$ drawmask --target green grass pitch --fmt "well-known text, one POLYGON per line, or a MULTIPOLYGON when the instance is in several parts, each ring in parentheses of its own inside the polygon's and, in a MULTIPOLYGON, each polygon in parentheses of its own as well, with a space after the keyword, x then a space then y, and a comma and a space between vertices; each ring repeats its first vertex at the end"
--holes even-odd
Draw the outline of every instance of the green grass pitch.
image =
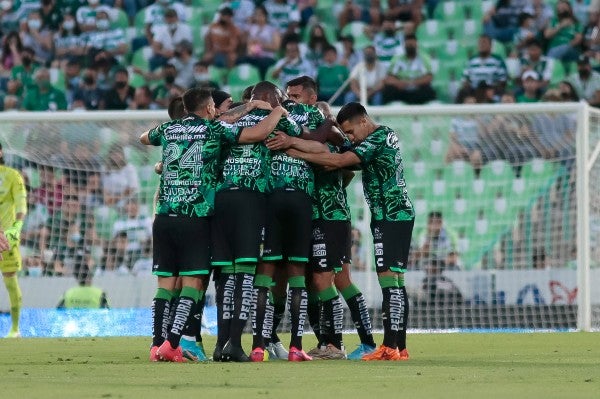
MULTIPOLYGON (((185 364, 153 363, 148 362, 149 338, 82 338, 0 340, 0 397, 8 399, 97 398, 280 398, 327 399, 440 398, 516 399, 521 398, 600 398, 600 333, 480 334, 459 334, 409 334, 410 361, 404 362, 318 361, 299 363, 279 361, 258 364, 208 363, 185 364)), ((354 335, 345 336, 346 346, 352 350, 357 341, 354 335)), ((216 338, 205 337, 205 347, 211 353, 216 338)), ((313 335, 307 335, 304 342, 307 349, 316 342, 313 335)), ((249 347, 250 337, 245 335, 245 348, 249 347)))

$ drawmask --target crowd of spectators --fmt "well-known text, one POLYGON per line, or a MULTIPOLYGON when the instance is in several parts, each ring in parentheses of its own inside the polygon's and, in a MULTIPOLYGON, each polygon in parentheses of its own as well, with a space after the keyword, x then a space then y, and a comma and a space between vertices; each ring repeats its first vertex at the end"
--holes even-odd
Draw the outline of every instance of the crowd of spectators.
MULTIPOLYGON (((153 3, 143 0, 96 0, 80 1, 48 0, 25 2, 5 0, 0 8, 0 108, 6 110, 108 110, 165 108, 169 99, 196 85, 228 86, 228 72, 238 64, 249 64, 257 68, 260 78, 282 83, 300 75, 310 75, 320 83, 322 100, 337 95, 333 102, 339 104, 358 97, 358 75, 366 70, 369 102, 379 105, 396 102, 419 104, 448 99, 462 104, 465 97, 473 95, 478 102, 499 102, 505 92, 513 93, 517 102, 538 102, 547 89, 558 86, 557 76, 572 87, 573 99, 584 99, 593 105, 600 105, 600 76, 596 70, 600 61, 600 3, 580 0, 514 0, 454 2, 456 7, 463 7, 465 20, 482 17, 474 21, 482 34, 461 39, 455 45, 467 48, 467 53, 458 53, 452 63, 462 63, 462 76, 436 76, 444 61, 441 47, 432 47, 422 35, 426 24, 435 17, 444 23, 443 0, 353 0, 321 4, 318 0, 213 1, 184 3, 176 0, 157 0, 153 3), (454 92, 453 79, 461 83, 454 92)), ((457 27, 441 32, 446 46, 454 41, 457 27)))

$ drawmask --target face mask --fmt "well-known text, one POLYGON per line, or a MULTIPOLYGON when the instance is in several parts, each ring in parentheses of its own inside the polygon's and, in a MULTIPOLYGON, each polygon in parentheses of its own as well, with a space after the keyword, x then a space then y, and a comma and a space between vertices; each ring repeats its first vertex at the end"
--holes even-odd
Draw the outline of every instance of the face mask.
POLYGON ((28 269, 28 275, 31 277, 37 277, 41 276, 42 272, 42 268, 40 265, 37 265, 33 266, 29 266, 28 269))
POLYGON ((570 13, 567 11, 563 11, 559 13, 558 14, 559 19, 562 19, 570 17, 570 13))
POLYGON ((70 235, 70 240, 76 243, 78 243, 81 239, 81 234, 79 233, 74 233, 70 235))
POLYGON ((43 0, 41 1, 42 5, 47 6, 51 4, 52 0, 43 0))
POLYGON ((393 37, 395 34, 395 30, 393 29, 386 29, 385 31, 384 29, 384 34, 388 37, 393 37))
POLYGON ((88 4, 94 6, 92 5, 96 5, 99 4, 99 0, 88 0, 88 4))
POLYGON ((106 19, 96 20, 96 27, 100 30, 107 30, 110 26, 110 21, 106 19))
POLYGON ((168 28, 172 31, 176 30, 178 25, 177 23, 170 23, 172 24, 168 24, 168 28))
POLYGON ((5 0, 1 2, 0 5, 2 9, 2 10, 7 11, 11 10, 13 6, 12 1, 5 0))
POLYGON ((194 79, 197 81, 209 81, 210 79, 210 74, 206 73, 198 73, 194 74, 194 79))
POLYGON ((75 21, 73 20, 65 20, 63 24, 63 28, 68 31, 73 30, 75 26, 75 21))
POLYGON ((591 72, 590 71, 586 69, 581 69, 583 70, 579 70, 579 74, 581 78, 587 79, 591 74, 591 72))
POLYGON ((412 58, 416 56, 417 50, 415 47, 406 47, 405 49, 406 55, 410 58, 412 58))
POLYGON ((375 62, 377 58, 376 57, 375 55, 371 54, 367 55, 365 55, 364 58, 366 62, 367 63, 371 64, 375 62))
POLYGON ((166 77, 165 75, 165 82, 168 84, 173 84, 175 80, 175 76, 171 75, 167 75, 166 77))
POLYGON ((88 85, 92 85, 94 84, 94 80, 93 76, 89 75, 85 75, 83 79, 84 83, 88 85))
POLYGON ((32 59, 29 57, 22 57, 22 59, 21 60, 23 65, 27 67, 32 64, 32 59))
POLYGON ((178 50, 174 51, 174 57, 178 58, 181 57, 182 54, 181 51, 176 51, 178 50))
POLYGON ((126 87, 127 86, 127 82, 123 81, 118 81, 116 82, 115 83, 115 87, 118 89, 122 89, 126 87))
POLYGON ((28 27, 32 30, 39 30, 41 26, 41 20, 35 19, 28 21, 28 27))

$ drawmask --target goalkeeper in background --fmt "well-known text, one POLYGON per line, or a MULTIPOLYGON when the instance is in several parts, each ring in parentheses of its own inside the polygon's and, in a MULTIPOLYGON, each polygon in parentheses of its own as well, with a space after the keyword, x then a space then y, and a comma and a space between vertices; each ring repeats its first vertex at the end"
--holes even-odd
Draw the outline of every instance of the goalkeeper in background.
POLYGON ((22 261, 19 248, 21 231, 27 207, 25 185, 22 177, 18 171, 4 165, 3 150, 0 142, 0 267, 5 285, 8 292, 12 325, 6 338, 15 338, 20 336, 19 327, 19 319, 22 302, 22 297, 16 274, 21 268, 22 261))

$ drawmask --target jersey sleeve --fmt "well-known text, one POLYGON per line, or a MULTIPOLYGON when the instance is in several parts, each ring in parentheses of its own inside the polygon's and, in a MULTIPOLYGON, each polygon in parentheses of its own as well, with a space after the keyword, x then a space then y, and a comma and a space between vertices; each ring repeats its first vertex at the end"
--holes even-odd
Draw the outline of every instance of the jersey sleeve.
POLYGON ((27 195, 25 186, 24 181, 21 175, 17 171, 13 175, 13 181, 11 187, 11 192, 15 207, 15 211, 18 215, 19 213, 26 214, 27 212, 27 195))
POLYGON ((312 108, 309 113, 307 126, 310 130, 314 130, 319 126, 324 123, 325 119, 324 115, 323 114, 320 109, 316 107, 312 107, 312 108))
POLYGON ((157 146, 161 145, 161 137, 163 136, 166 129, 171 123, 170 121, 161 124, 150 130, 148 136, 149 141, 151 145, 157 146))
POLYGON ((352 148, 351 151, 355 153, 360 159, 362 163, 368 162, 377 157, 380 151, 380 148, 385 144, 385 140, 388 135, 382 134, 379 130, 371 134, 362 142, 358 145, 352 148))
POLYGON ((242 132, 243 128, 237 124, 231 124, 221 121, 212 122, 212 127, 214 132, 220 136, 222 140, 228 143, 233 144, 237 143, 242 132))
POLYGON ((299 125, 289 117, 282 117, 279 121, 275 129, 275 130, 279 130, 284 132, 288 135, 294 137, 299 137, 302 133, 302 129, 300 125, 299 125))

